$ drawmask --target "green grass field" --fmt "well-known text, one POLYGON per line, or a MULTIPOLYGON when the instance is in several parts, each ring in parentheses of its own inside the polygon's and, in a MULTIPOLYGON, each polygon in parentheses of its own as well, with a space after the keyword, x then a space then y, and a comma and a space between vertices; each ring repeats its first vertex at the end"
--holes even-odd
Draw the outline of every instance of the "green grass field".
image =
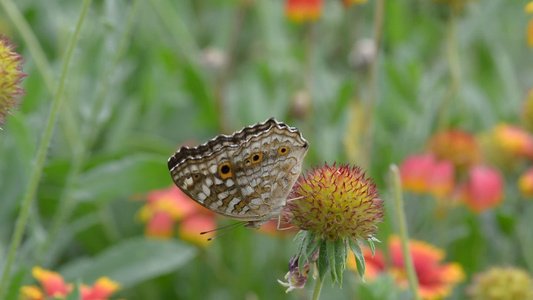
MULTIPOLYGON (((526 31, 533 16, 525 12, 527 1, 505 0, 454 1, 465 7, 427 0, 374 0, 346 7, 341 0, 324 0, 318 20, 300 23, 288 20, 284 0, 79 0, 0 0, 0 32, 23 58, 23 72, 29 74, 20 85, 27 91, 0 130, 0 299, 18 299, 22 286, 37 285, 34 266, 60 273, 66 282, 91 285, 105 275, 122 287, 108 299, 311 299, 315 282, 311 275, 305 288, 286 293, 279 283, 288 271, 288 260, 298 251, 293 233, 268 233, 240 227, 206 243, 197 240, 201 229, 189 228, 187 239, 180 231, 185 219, 176 218, 168 238, 150 238, 142 210, 150 193, 173 186, 166 159, 182 145, 199 145, 221 133, 227 134, 272 117, 298 128, 311 145, 303 163, 304 172, 327 162, 360 166, 375 182, 385 205, 385 219, 378 226, 376 247, 387 253, 390 235, 399 234, 398 216, 402 212, 394 203, 390 165, 401 165, 408 156, 430 152, 429 142, 437 133, 453 128, 470 134, 481 147, 476 162, 491 167, 503 177, 503 195, 495 206, 475 212, 450 192, 441 197, 404 190, 403 203, 409 237, 443 249, 442 263, 458 263, 465 275, 443 298, 468 300, 475 275, 496 267, 515 267, 533 274, 533 191, 528 195, 519 189, 518 180, 533 163, 533 156, 507 152, 503 163, 484 142, 498 124, 518 125, 533 144, 532 114, 525 116, 525 102, 533 85, 533 48, 528 46, 526 31)), ((414 299, 413 293, 386 270, 380 277, 363 282, 353 269, 346 269, 341 289, 326 276, 321 299, 414 299)), ((466 181, 467 172, 457 167, 454 192, 466 181)), ((215 227, 231 224, 229 218, 217 217, 215 227)), ((81 299, 76 287, 66 299, 81 299)), ((521 284, 533 290, 531 280, 521 284)), ((480 201, 493 196, 489 190, 480 201)))

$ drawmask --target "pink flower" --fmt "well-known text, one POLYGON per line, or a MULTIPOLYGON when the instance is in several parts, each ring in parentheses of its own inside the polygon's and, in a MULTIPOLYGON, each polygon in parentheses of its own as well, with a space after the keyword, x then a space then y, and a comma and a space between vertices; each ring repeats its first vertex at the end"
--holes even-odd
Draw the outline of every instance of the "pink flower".
POLYGON ((498 205, 503 201, 504 183, 502 176, 498 170, 486 166, 478 165, 469 169, 468 178, 465 184, 461 188, 463 202, 475 213, 479 213, 483 211, 494 207, 498 205))
POLYGON ((190 241, 196 241, 201 238, 204 242, 195 243, 204 247, 206 238, 198 233, 216 228, 215 219, 215 214, 209 210, 196 203, 187 196, 177 187, 173 185, 169 188, 150 192, 147 197, 147 202, 137 214, 142 221, 147 223, 145 234, 150 237, 161 238, 172 238, 176 222, 181 221, 184 228, 180 229, 180 235, 185 237, 190 241), (194 221, 200 227, 194 228, 189 225, 196 216, 202 216, 194 221), (190 230, 194 231, 195 239, 187 234, 184 235, 184 230, 190 230))
POLYGON ((400 168, 400 172, 402 181, 402 185, 404 189, 416 193, 420 194, 425 193, 429 190, 428 177, 435 163, 435 158, 433 154, 425 154, 421 155, 411 155, 401 164, 400 168))
POLYGON ((436 198, 442 198, 451 194, 455 185, 455 168, 452 162, 448 160, 439 161, 437 162, 433 154, 425 154, 423 155, 413 155, 408 157, 401 165, 400 170, 402 181, 402 185, 404 189, 418 194, 429 193, 433 194, 436 198))
POLYGON ((315 21, 319 19, 322 13, 322 0, 286 0, 285 11, 287 18, 294 22, 300 23, 308 21, 315 21))

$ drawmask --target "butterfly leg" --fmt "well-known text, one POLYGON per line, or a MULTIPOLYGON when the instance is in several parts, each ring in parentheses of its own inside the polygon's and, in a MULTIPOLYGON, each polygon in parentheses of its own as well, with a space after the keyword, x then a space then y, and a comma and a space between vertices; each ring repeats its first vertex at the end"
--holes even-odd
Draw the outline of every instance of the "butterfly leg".
POLYGON ((290 226, 285 228, 280 228, 281 222, 281 213, 279 216, 278 214, 277 230, 279 231, 288 230, 294 228, 294 226, 290 226))

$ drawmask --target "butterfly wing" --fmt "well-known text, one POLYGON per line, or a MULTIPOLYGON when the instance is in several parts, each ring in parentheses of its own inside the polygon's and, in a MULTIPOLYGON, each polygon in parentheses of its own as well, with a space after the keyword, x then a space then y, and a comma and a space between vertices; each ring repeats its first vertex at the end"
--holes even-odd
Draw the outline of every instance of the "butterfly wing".
POLYGON ((230 218, 249 222, 252 227, 257 227, 279 214, 286 203, 286 198, 300 173, 302 160, 308 150, 308 144, 299 131, 273 119, 244 128, 230 136, 221 135, 195 148, 183 147, 169 158, 168 166, 175 184, 186 194, 195 201, 213 211, 230 218))

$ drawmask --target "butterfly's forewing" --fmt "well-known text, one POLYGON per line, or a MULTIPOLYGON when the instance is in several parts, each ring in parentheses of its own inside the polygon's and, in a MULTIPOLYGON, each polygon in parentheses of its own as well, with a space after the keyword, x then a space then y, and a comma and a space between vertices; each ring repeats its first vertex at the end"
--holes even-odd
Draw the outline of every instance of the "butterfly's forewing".
POLYGON ((276 216, 280 213, 292 186, 300 173, 302 160, 308 150, 308 144, 299 131, 273 119, 247 127, 229 136, 221 135, 195 148, 183 147, 170 157, 168 164, 174 182, 183 192, 198 203, 217 213, 237 220, 248 221, 252 227, 257 227, 276 216))

